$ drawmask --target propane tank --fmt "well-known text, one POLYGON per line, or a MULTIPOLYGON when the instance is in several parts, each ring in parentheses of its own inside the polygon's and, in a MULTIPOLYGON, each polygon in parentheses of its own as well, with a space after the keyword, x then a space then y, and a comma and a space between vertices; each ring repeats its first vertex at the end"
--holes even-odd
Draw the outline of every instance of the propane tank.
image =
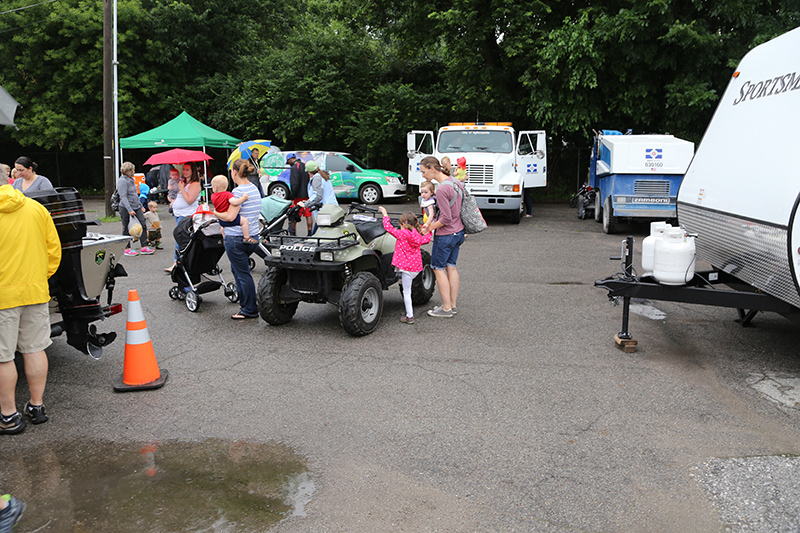
POLYGON ((667 285, 684 285, 693 278, 695 270, 695 237, 687 235, 683 228, 667 228, 660 239, 655 240, 653 259, 653 277, 660 283, 667 285))
POLYGON ((662 237, 665 230, 673 226, 665 221, 656 221, 650 223, 650 235, 643 240, 642 247, 642 270, 644 276, 650 276, 653 272, 653 258, 655 242, 662 237))

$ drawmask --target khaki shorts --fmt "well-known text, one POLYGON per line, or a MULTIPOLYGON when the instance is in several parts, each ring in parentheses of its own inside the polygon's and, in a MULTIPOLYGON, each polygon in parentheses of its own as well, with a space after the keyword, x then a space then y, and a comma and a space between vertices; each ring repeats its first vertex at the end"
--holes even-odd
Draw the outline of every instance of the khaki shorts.
POLYGON ((51 345, 50 334, 50 321, 48 303, 43 303, 0 310, 0 363, 14 361, 15 351, 23 353, 38 353, 51 345))

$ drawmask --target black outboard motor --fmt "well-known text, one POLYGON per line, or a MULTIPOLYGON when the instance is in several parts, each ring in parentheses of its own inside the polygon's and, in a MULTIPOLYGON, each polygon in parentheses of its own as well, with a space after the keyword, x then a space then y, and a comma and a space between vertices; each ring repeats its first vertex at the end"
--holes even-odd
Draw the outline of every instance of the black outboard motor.
MULTIPOLYGON (((122 311, 122 304, 111 304, 115 277, 128 276, 122 265, 116 263, 116 255, 105 246, 97 247, 96 251, 86 247, 87 225, 99 225, 98 221, 87 221, 82 199, 75 188, 58 188, 29 193, 29 197, 38 201, 49 211, 61 240, 62 258, 58 270, 50 279, 50 295, 56 300, 62 321, 51 324, 51 337, 58 336, 66 330, 68 344, 82 352, 98 358, 102 355, 102 348, 117 338, 114 332, 99 334, 92 323, 122 311), (108 290, 107 306, 101 305, 100 296, 103 287, 108 290), (87 264, 85 255, 93 253, 91 262, 87 264)), ((95 241, 110 244, 115 242, 123 248, 129 237, 122 238, 99 236, 95 241)))

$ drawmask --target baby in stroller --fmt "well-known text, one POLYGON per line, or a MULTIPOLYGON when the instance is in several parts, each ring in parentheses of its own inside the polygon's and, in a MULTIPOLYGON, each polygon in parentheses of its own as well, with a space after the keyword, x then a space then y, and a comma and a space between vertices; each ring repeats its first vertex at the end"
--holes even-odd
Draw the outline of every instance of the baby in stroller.
POLYGON ((239 198, 235 198, 232 193, 227 190, 228 186, 228 178, 222 175, 218 175, 213 178, 211 182, 213 194, 211 196, 211 200, 214 206, 216 215, 222 228, 223 238, 224 236, 224 227, 241 226, 243 235, 243 242, 254 243, 258 241, 250 237, 249 226, 248 220, 242 217, 237 213, 234 218, 229 212, 230 205, 237 206, 241 204, 248 199, 248 195, 244 194, 239 198))

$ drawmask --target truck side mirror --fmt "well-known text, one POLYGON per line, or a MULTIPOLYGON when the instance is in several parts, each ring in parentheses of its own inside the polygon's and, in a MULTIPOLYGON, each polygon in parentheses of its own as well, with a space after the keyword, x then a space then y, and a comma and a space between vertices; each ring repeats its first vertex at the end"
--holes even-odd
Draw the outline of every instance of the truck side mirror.
POLYGON ((412 149, 410 149, 409 151, 408 149, 407 155, 409 159, 413 159, 417 154, 417 151, 412 149))
POLYGON ((545 155, 544 151, 540 150, 538 150, 534 152, 537 158, 542 159, 546 156, 545 155))

